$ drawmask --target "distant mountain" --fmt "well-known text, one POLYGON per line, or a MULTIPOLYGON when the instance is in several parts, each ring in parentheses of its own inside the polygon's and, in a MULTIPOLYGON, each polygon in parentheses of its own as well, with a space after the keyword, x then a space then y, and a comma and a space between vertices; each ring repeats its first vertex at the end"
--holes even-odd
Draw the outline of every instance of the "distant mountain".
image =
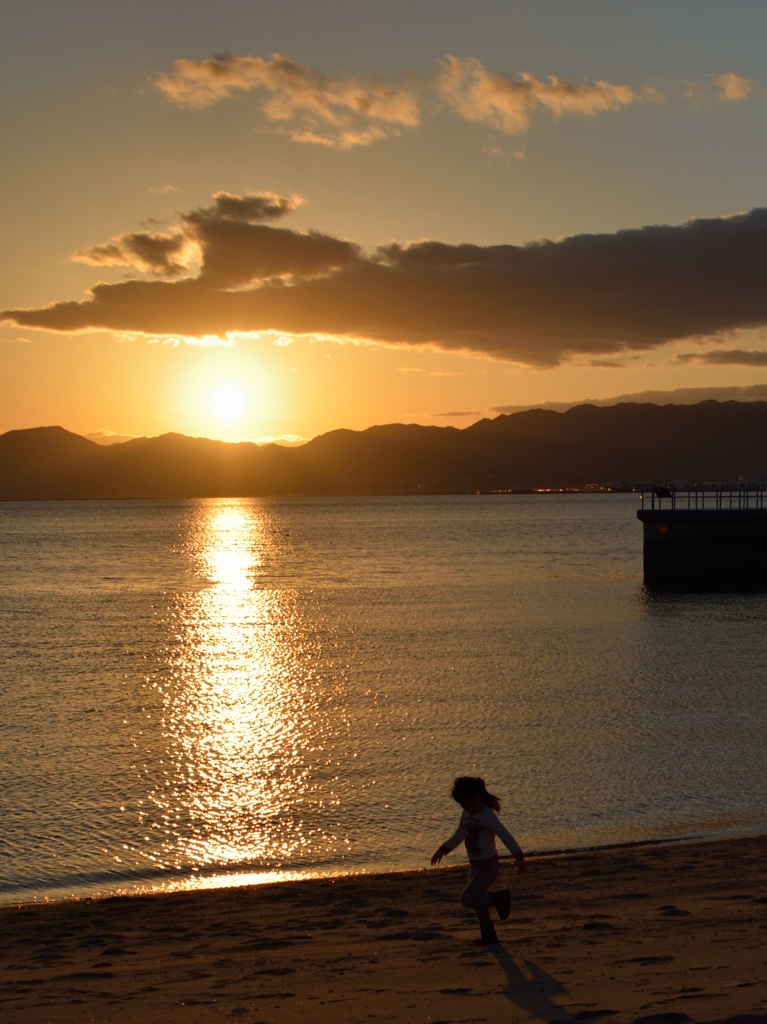
POLYGON ((482 420, 465 429, 396 424, 372 427, 364 431, 338 430, 323 434, 298 448, 213 441, 173 433, 104 446, 55 426, 16 430, 0 435, 0 499, 117 498, 289 495, 360 495, 454 493, 660 481, 767 480, 767 402, 705 402, 694 405, 619 404, 611 407, 578 406, 563 413, 538 409, 482 420))

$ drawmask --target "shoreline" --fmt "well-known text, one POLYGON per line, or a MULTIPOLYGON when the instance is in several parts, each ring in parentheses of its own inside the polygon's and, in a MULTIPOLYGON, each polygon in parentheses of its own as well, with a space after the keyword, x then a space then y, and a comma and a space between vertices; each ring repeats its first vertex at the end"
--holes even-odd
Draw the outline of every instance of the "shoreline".
MULTIPOLYGON (((275 877, 282 869, 245 870, 248 865, 228 876, 222 869, 165 875, 158 873, 158 877, 180 880, 178 885, 169 884, 168 888, 142 888, 143 882, 137 879, 134 888, 128 880, 125 887, 106 888, 100 891, 79 893, 74 891, 67 895, 47 897, 42 889, 40 895, 25 899, 10 898, 5 900, 0 892, 0 913, 8 907, 43 906, 63 903, 146 896, 159 896, 185 892, 203 892, 317 881, 329 879, 392 876, 415 874, 429 868, 426 862, 419 867, 394 868, 390 867, 350 870, 339 869, 317 872, 285 869, 283 877, 275 877), (255 878, 263 874, 263 880, 243 880, 255 878), (205 885, 206 879, 214 884, 205 885), (197 879, 202 884, 193 884, 197 879)), ((740 829, 709 835, 686 835, 674 837, 641 839, 609 843, 526 851, 526 860, 533 861, 548 858, 642 848, 673 846, 694 843, 705 843, 754 838, 767 838, 767 827, 755 826, 750 829, 740 829)), ((505 851, 498 853, 502 865, 512 863, 511 854, 505 851)), ((443 867, 460 867, 461 863, 444 862, 443 867)), ((63 887, 50 886, 48 892, 63 891, 63 887)))
POLYGON ((519 879, 503 864, 501 881, 513 890, 511 919, 498 925, 499 946, 476 946, 477 922, 457 901, 466 877, 466 864, 374 875, 367 874, 256 885, 5 906, 0 909, 0 1019, 6 1024, 55 1024, 79 1021, 174 1024, 219 1020, 279 1022, 452 1021, 570 1021, 587 1024, 609 1017, 617 1024, 630 1024, 655 1015, 655 1024, 721 1020, 743 1013, 767 1018, 767 834, 752 837, 666 843, 531 857, 530 871, 519 879))

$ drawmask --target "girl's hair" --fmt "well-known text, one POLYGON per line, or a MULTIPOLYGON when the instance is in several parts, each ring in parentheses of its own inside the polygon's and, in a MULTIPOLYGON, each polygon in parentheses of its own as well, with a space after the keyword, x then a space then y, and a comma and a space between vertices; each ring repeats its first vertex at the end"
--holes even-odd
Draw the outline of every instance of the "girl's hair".
POLYGON ((488 792, 485 782, 482 778, 476 777, 463 776, 455 779, 451 792, 451 796, 456 802, 467 801, 479 796, 487 807, 496 812, 500 811, 501 803, 498 797, 488 792))

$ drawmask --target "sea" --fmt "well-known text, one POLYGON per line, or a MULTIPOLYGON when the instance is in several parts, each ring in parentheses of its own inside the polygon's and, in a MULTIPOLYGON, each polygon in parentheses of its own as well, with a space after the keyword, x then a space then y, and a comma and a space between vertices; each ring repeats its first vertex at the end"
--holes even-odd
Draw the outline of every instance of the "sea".
POLYGON ((642 535, 635 494, 538 494, 351 498, 0 502, 0 903, 14 903, 419 868, 455 829, 460 811, 448 794, 455 775, 480 775, 503 802, 502 819, 529 852, 767 832, 767 596, 760 594, 656 594, 642 581, 642 535))

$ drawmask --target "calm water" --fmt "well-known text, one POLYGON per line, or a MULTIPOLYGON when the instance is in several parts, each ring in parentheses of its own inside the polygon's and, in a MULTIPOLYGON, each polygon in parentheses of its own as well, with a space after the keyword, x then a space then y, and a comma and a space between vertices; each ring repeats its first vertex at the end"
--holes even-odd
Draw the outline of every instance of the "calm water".
POLYGON ((504 818, 525 847, 532 849, 767 829, 767 598, 763 596, 650 596, 641 581, 641 532, 634 495, 0 503, 0 902, 144 888, 226 884, 232 880, 420 866, 453 828, 457 809, 445 793, 455 773, 481 773, 504 800, 504 818))

